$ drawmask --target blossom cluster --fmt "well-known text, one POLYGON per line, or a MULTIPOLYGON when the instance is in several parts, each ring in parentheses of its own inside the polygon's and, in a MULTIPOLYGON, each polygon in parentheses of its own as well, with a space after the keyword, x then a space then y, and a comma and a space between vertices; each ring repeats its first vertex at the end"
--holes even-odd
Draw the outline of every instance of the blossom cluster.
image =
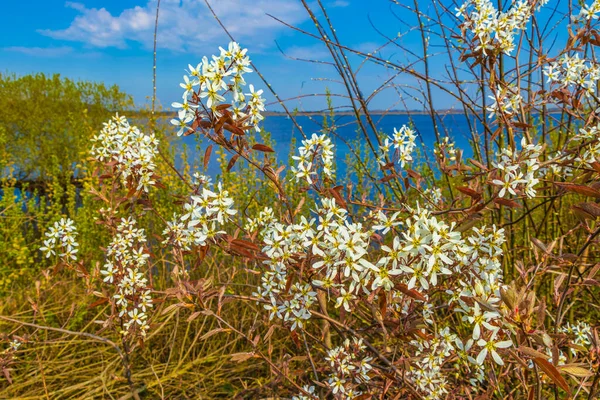
POLYGON ((436 325, 433 305, 420 300, 408 299, 397 287, 403 285, 410 290, 416 290, 426 296, 435 286, 448 296, 447 303, 460 314, 471 329, 469 352, 475 352, 478 348, 477 358, 470 357, 477 372, 489 356, 498 364, 503 363, 495 349, 512 345, 503 326, 502 313, 498 310, 502 283, 502 270, 500 260, 504 238, 503 230, 493 227, 474 228, 472 234, 464 237, 450 225, 432 216, 429 210, 417 207, 404 221, 399 219, 399 212, 389 215, 383 212, 372 213, 364 223, 351 221, 346 211, 332 199, 323 199, 315 211, 316 218, 309 220, 302 216, 300 223, 292 225, 278 222, 267 212, 264 225, 255 224, 265 244, 263 251, 268 258, 264 263, 267 268, 263 274, 261 285, 255 295, 264 300, 271 319, 277 317, 290 324, 292 330, 304 327, 311 314, 310 308, 317 301, 317 292, 322 291, 335 298, 335 307, 352 313, 366 297, 377 291, 389 292, 392 298, 389 307, 405 316, 421 308, 422 321, 431 327, 436 325), (371 241, 374 231, 393 236, 391 243, 380 245, 381 255, 376 256, 371 241), (310 284, 297 282, 290 285, 301 264, 312 269, 310 284), (453 284, 444 284, 445 278, 452 278, 453 284))
POLYGON ((600 66, 596 61, 583 59, 577 53, 574 55, 565 54, 557 60, 544 67, 544 74, 547 78, 548 83, 554 84, 561 88, 575 88, 585 90, 586 96, 594 96, 596 92, 597 82, 600 77, 600 66))
MULTIPOLYGON (((566 323, 560 330, 561 332, 570 335, 574 337, 574 344, 589 349, 592 343, 591 339, 592 337, 592 330, 589 324, 580 320, 577 324, 566 323)), ((572 355, 575 355, 577 349, 571 348, 572 355)))
MULTIPOLYGON (((266 207, 256 216, 246 219, 244 228, 252 239, 261 244, 261 280, 253 294, 267 312, 270 320, 278 319, 292 331, 305 330, 317 312, 339 317, 343 324, 354 317, 352 324, 360 325, 363 317, 367 320, 369 330, 381 323, 384 338, 397 337, 399 331, 414 338, 407 348, 398 349, 407 360, 405 377, 426 400, 444 399, 452 390, 448 369, 455 368, 457 379, 468 381, 475 392, 487 387, 495 366, 504 365, 515 334, 507 305, 501 300, 500 291, 504 288, 502 260, 505 241, 504 230, 496 226, 457 225, 442 218, 428 206, 406 202, 396 209, 383 204, 366 206, 368 212, 351 214, 337 197, 326 198, 327 190, 317 190, 321 194, 308 214, 294 214, 293 221, 278 218, 272 207, 266 207), (448 325, 449 312, 460 324, 448 325)), ((179 134, 186 132, 191 121, 205 116, 226 115, 225 95, 230 93, 234 119, 258 124, 264 106, 260 91, 243 94, 244 73, 250 72, 245 50, 233 43, 210 61, 206 58, 184 78, 184 103, 174 103, 179 118, 171 122, 180 127, 179 134)), ((195 246, 205 246, 225 231, 218 230, 236 213, 231 199, 221 185, 213 192, 208 178, 198 175, 194 180, 195 189, 182 214, 176 214, 163 233, 169 238, 164 241, 188 252, 195 246)), ((488 0, 468 0, 457 12, 464 18, 463 31, 470 32, 477 48, 484 55, 512 54, 519 31, 525 30, 535 9, 548 3, 516 0, 502 13, 488 0)), ((523 139, 512 147, 498 149, 490 175, 483 174, 497 190, 492 200, 514 196, 536 197, 536 187, 547 168, 559 168, 561 159, 540 163, 543 147, 523 139)), ((341 346, 327 349, 328 376, 316 385, 328 389, 333 398, 352 398, 370 394, 369 382, 374 376, 367 347, 360 339, 349 336, 341 346)), ((315 133, 299 147, 292 170, 296 180, 325 188, 334 178, 334 145, 326 135, 315 133)), ((564 87, 578 86, 593 92, 599 73, 596 64, 567 55, 545 68, 549 81, 564 87)), ((414 159, 416 131, 405 125, 383 139, 377 160, 384 170, 396 164, 403 169, 414 159)), ((513 117, 525 107, 521 89, 516 86, 493 82, 491 102, 487 109, 491 118, 513 117)), ((588 165, 600 158, 600 126, 582 129, 576 139, 583 142, 578 152, 566 151, 560 157, 588 165)), ((443 167, 448 162, 460 162, 461 154, 447 136, 433 151, 443 167)), ((590 347, 590 325, 581 323, 562 327, 561 332, 574 336, 576 345, 590 347)), ((430 187, 419 193, 431 203, 440 204, 444 201, 440 187, 430 187)), ((315 386, 305 386, 295 399, 316 399, 315 386)), ((565 354, 544 348, 545 353, 558 358, 555 365, 566 362, 565 354)))
POLYGON ((245 230, 252 232, 259 231, 263 232, 264 227, 273 223, 276 221, 275 215, 273 209, 270 207, 266 207, 262 210, 261 210, 256 218, 247 218, 246 221, 245 230))
POLYGON ((410 345, 415 349, 414 353, 416 357, 415 365, 410 368, 408 375, 409 379, 414 383, 419 391, 426 394, 424 399, 435 399, 442 398, 444 394, 448 393, 448 383, 442 368, 443 364, 455 351, 455 341, 459 340, 447 327, 440 330, 436 336, 429 340, 421 339, 410 341, 410 345))
MULTIPOLYGON (((459 232, 454 231, 454 226, 438 220, 425 209, 417 209, 412 216, 404 222, 405 229, 401 235, 395 236, 392 246, 385 245, 380 248, 387 254, 376 263, 379 270, 378 278, 374 280, 372 288, 382 287, 390 291, 395 285, 388 281, 393 275, 396 281, 426 293, 432 288, 441 285, 440 279, 454 277, 459 281, 446 287, 445 293, 449 296, 448 302, 457 311, 464 314, 463 320, 471 327, 473 340, 477 340, 502 332, 502 317, 499 311, 483 311, 480 302, 490 308, 500 302, 499 291, 502 284, 502 271, 499 259, 502 254, 501 247, 504 241, 503 230, 493 227, 474 228, 471 235, 463 238, 459 232)), ((432 311, 429 306, 423 305, 423 322, 429 325, 434 325, 432 311)), ((401 303, 396 307, 398 312, 407 313, 406 305, 401 303)), ((394 293, 395 297, 401 297, 399 293, 394 293)))
POLYGON ((427 187, 423 192, 423 196, 429 201, 424 206, 429 208, 433 205, 438 206, 444 201, 444 199, 441 188, 437 187, 427 187))
POLYGON ((201 191, 196 195, 191 196, 189 200, 184 206, 184 212, 181 214, 174 214, 173 219, 167 223, 167 227, 162 234, 168 238, 163 241, 164 244, 171 243, 183 250, 190 250, 192 246, 205 246, 209 240, 213 240, 220 234, 226 233, 223 231, 219 231, 219 227, 225 224, 238 211, 232 208, 234 203, 227 190, 223 189, 221 181, 218 183, 216 191, 209 190, 210 181, 204 177, 198 177, 203 186, 201 191))
POLYGON ((54 223, 45 234, 48 239, 43 241, 44 246, 39 249, 44 252, 47 258, 53 255, 58 251, 60 256, 65 262, 71 260, 77 260, 78 244, 76 240, 77 231, 73 221, 68 218, 61 218, 61 220, 54 223))
MULTIPOLYGON (((515 50, 515 40, 519 32, 525 30, 527 25, 533 13, 534 3, 523 0, 513 1, 512 5, 504 12, 499 12, 490 0, 467 0, 457 11, 456 16, 464 18, 464 22, 463 26, 470 31, 477 45, 475 50, 480 51, 485 55, 497 51, 509 55, 515 50)), ((539 9, 549 1, 549 0, 543 0, 537 3, 539 9)))
POLYGON ((302 328, 305 321, 312 317, 309 308, 317 301, 316 292, 307 284, 296 283, 286 290, 289 275, 288 266, 293 260, 293 255, 302 253, 304 246, 310 243, 310 238, 304 233, 310 229, 310 222, 303 217, 301 224, 289 225, 282 224, 270 217, 270 210, 266 208, 263 218, 258 222, 251 223, 251 227, 256 227, 260 234, 265 245, 262 250, 269 258, 263 262, 268 269, 262 275, 261 284, 254 296, 266 301, 265 309, 269 312, 270 319, 277 317, 291 323, 291 329, 302 328))
POLYGON ((521 141, 521 151, 513 151, 509 148, 503 148, 496 155, 497 160, 493 164, 497 171, 497 178, 492 180, 492 184, 500 187, 499 196, 501 198, 507 197, 508 193, 516 197, 517 191, 522 190, 529 199, 535 197, 536 192, 535 187, 539 181, 538 179, 540 166, 539 159, 542 149, 541 145, 528 144, 524 137, 521 141))
POLYGON ((210 60, 205 56, 195 68, 190 64, 188 74, 183 76, 184 82, 179 85, 184 89, 181 103, 175 102, 171 105, 178 110, 178 118, 172 119, 171 123, 179 128, 177 133, 179 137, 191 129, 189 124, 197 118, 206 116, 210 109, 213 115, 220 116, 219 106, 227 101, 226 95, 230 97, 233 120, 238 121, 249 119, 250 123, 259 132, 259 124, 264 118, 261 113, 265 111, 264 97, 262 98, 263 91, 254 89, 253 84, 249 85, 250 92, 245 93, 243 88, 246 84, 244 74, 252 72, 249 58, 246 54, 248 49, 242 49, 237 42, 230 42, 227 49, 221 47, 219 56, 213 55, 210 60))
MULTIPOLYGON (((591 168, 592 164, 600 159, 600 124, 592 126, 589 126, 585 128, 581 128, 578 134, 573 137, 572 141, 579 150, 574 155, 575 167, 591 168)), ((573 151, 563 153, 563 159, 568 159, 573 157, 573 151)))
POLYGON ((124 335, 138 333, 145 336, 149 328, 147 311, 153 307, 151 293, 147 279, 143 274, 150 256, 145 249, 146 237, 143 229, 136 227, 137 221, 130 217, 126 219, 122 218, 116 229, 116 233, 106 250, 107 260, 101 270, 104 282, 113 286, 117 292, 112 297, 119 316, 123 320, 121 332, 124 335))
POLYGON ((212 178, 203 174, 201 174, 198 172, 194 172, 192 176, 192 183, 195 187, 199 187, 203 185, 207 187, 211 186, 212 184, 212 178))
POLYGON ((359 389, 360 385, 367 383, 370 379, 369 373, 373 369, 370 364, 372 358, 363 354, 366 348, 361 339, 352 338, 352 340, 346 339, 341 346, 336 347, 328 351, 326 359, 332 371, 325 383, 331 389, 332 393, 346 399, 354 399, 364 394, 359 389))
POLYGON ((543 168, 540 168, 540 175, 548 175, 552 174, 562 177, 573 176, 573 171, 579 168, 588 169, 592 169, 594 163, 600 160, 600 123, 594 125, 586 126, 579 129, 577 134, 573 135, 567 143, 568 147, 554 153, 551 158, 551 162, 546 164, 543 168))
MULTIPOLYGON (((502 271, 499 259, 502 253, 501 246, 504 241, 503 231, 495 228, 475 228, 472 235, 462 239, 446 225, 436 236, 446 237, 447 241, 452 233, 456 244, 452 247, 433 245, 431 240, 424 240, 420 250, 435 254, 440 247, 450 250, 442 260, 444 265, 440 271, 430 270, 423 266, 414 268, 421 275, 418 280, 413 274, 407 286, 413 286, 412 282, 423 290, 434 285, 439 285, 435 273, 443 272, 442 276, 452 275, 459 276, 458 285, 446 286, 445 292, 449 297, 448 304, 457 312, 463 314, 463 320, 471 329, 471 337, 461 340, 447 328, 440 329, 432 340, 413 340, 412 344, 416 349, 416 363, 410 375, 417 387, 425 394, 427 399, 443 398, 447 387, 447 382, 441 368, 450 356, 456 354, 458 357, 457 366, 464 368, 471 378, 471 383, 476 390, 484 378, 484 363, 489 356, 498 364, 503 365, 503 361, 496 350, 511 346, 512 342, 503 326, 502 315, 498 308, 500 304, 499 290, 502 285, 502 271), (500 340, 500 335, 506 339, 500 340)), ((429 307, 423 307, 423 321, 430 326, 437 326, 434 322, 435 315, 429 307)), ((413 235, 413 241, 420 241, 421 235, 413 235)), ((407 309, 403 306, 399 311, 405 314, 407 309)), ((420 221, 426 221, 423 214, 420 221)), ((430 219, 430 223, 435 221, 434 217, 430 219)), ((397 249, 403 248, 398 244, 397 249)))
POLYGON ((486 108, 489 113, 488 118, 493 118, 496 114, 508 118, 516 114, 520 111, 523 98, 515 86, 502 86, 498 85, 497 90, 494 91, 494 94, 488 97, 494 102, 486 108))
POLYGON ((314 178, 310 177, 317 175, 317 168, 321 164, 323 173, 329 178, 333 178, 334 173, 333 162, 334 156, 333 149, 334 147, 331 141, 325 134, 318 135, 315 132, 310 139, 306 139, 302 141, 302 146, 298 148, 299 155, 291 157, 297 161, 297 166, 291 168, 296 178, 296 181, 302 180, 306 180, 309 185, 312 185, 314 178))
POLYGON ((401 168, 404 168, 407 163, 413 160, 412 153, 417 144, 415 144, 416 136, 415 131, 405 124, 398 131, 395 127, 393 137, 388 136, 384 138, 384 142, 380 147, 380 154, 378 158, 379 165, 386 165, 386 158, 391 150, 394 149, 393 157, 399 163, 401 168))
POLYGON ((154 134, 146 135, 136 127, 130 125, 126 118, 118 114, 105 124, 100 133, 92 138, 93 145, 91 151, 92 156, 99 162, 107 163, 114 162, 118 170, 121 181, 124 186, 135 185, 136 190, 143 190, 147 193, 150 186, 154 185, 156 181, 154 171, 156 167, 154 160, 158 152, 158 141, 154 134))

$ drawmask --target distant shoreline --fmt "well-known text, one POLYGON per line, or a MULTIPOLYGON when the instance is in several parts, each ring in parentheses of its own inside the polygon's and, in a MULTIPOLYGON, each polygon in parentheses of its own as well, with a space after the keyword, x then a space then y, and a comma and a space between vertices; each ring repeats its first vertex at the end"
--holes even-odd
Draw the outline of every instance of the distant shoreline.
MULTIPOLYGON (((379 116, 386 115, 404 115, 408 116, 415 115, 430 115, 430 112, 425 110, 411 110, 407 111, 399 110, 392 110, 388 111, 382 110, 374 110, 369 112, 370 114, 379 116)), ((293 111, 289 114, 294 117, 297 116, 326 116, 330 115, 330 111, 293 111)), ((451 109, 445 110, 435 110, 435 115, 439 116, 450 115, 464 115, 466 111, 451 109)), ((289 113, 276 111, 267 111, 262 113, 263 116, 268 117, 287 117, 289 113)), ((176 118, 176 111, 158 111, 154 113, 161 117, 167 117, 176 118)), ((132 110, 127 112, 129 114, 149 116, 150 112, 145 110, 132 110)), ((354 111, 336 111, 333 115, 340 116, 355 116, 354 111)), ((546 111, 551 114, 559 113, 561 109, 550 109, 546 111)), ((468 112, 469 116, 474 113, 468 112)), ((539 114, 539 112, 534 112, 535 114, 539 114)))

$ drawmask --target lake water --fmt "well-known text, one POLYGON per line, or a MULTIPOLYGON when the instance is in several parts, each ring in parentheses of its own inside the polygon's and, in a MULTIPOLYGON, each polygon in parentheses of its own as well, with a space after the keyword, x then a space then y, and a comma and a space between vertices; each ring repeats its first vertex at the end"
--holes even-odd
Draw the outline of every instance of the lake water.
MULTIPOLYGON (((435 132, 431 118, 427 115, 376 115, 372 118, 379 131, 392 137, 394 128, 399 129, 403 125, 412 123, 417 133, 417 145, 431 156, 435 139, 435 132)), ((278 160, 286 162, 290 153, 293 139, 295 139, 296 147, 300 146, 302 135, 291 119, 284 116, 267 116, 263 122, 262 126, 265 131, 269 132, 274 143, 273 149, 278 160)), ((341 115, 334 118, 335 134, 329 135, 335 145, 335 153, 338 177, 344 176, 346 168, 345 162, 346 156, 350 151, 347 143, 357 140, 362 144, 366 142, 354 116, 341 115)), ((472 151, 469 142, 471 135, 468 119, 462 114, 449 114, 438 119, 438 129, 442 137, 448 135, 455 143, 456 147, 465 151, 463 157, 472 157, 472 151)), ((323 132, 323 116, 299 116, 295 119, 307 136, 323 132)), ((188 148, 188 156, 200 161, 204 150, 209 143, 205 141, 197 150, 197 142, 193 135, 174 139, 174 145, 185 143, 188 148)), ((218 166, 214 160, 209 166, 208 173, 212 175, 218 173, 218 166)), ((482 132, 481 126, 475 122, 475 117, 471 116, 471 126, 476 128, 478 132, 482 132)), ((363 117, 363 121, 374 144, 376 144, 373 133, 363 117)), ((248 135, 254 135, 260 143, 258 134, 251 131, 248 135)), ((351 145, 356 146, 356 142, 351 145)))

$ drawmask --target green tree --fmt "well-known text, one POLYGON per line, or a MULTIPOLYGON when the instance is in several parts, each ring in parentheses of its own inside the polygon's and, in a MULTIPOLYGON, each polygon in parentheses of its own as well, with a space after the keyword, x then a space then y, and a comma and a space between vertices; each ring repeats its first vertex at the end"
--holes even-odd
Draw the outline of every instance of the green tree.
POLYGON ((133 103, 132 98, 115 86, 108 87, 101 83, 74 81, 57 75, 49 76, 40 73, 35 75, 17 76, 13 74, 0 74, 0 153, 2 157, 0 164, 2 176, 11 175, 19 181, 47 181, 52 177, 62 181, 78 175, 78 170, 89 149, 89 139, 113 113, 132 108, 133 103))

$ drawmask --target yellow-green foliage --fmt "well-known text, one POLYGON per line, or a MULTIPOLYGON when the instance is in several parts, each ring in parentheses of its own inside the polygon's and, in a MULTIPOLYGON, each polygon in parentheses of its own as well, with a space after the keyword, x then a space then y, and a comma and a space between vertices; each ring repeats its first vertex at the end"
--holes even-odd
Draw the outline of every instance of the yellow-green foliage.
POLYGON ((70 178, 73 172, 78 170, 80 164, 87 156, 89 140, 107 118, 116 111, 125 110, 133 105, 131 97, 120 91, 117 86, 107 87, 104 84, 69 80, 58 75, 48 76, 41 74, 22 76, 0 74, 0 142, 7 158, 2 157, 2 162, 15 167, 14 171, 18 179, 57 178, 54 174, 58 172, 61 178, 70 178))
POLYGON ((45 264, 38 251, 44 231, 63 214, 81 220, 86 249, 98 248, 99 243, 94 239, 97 231, 91 231, 86 224, 95 210, 89 207, 81 208, 81 219, 75 215, 79 205, 90 203, 82 179, 85 175, 90 139, 115 111, 125 110, 132 105, 132 98, 115 87, 89 82, 76 82, 56 75, 48 76, 42 74, 22 76, 0 74, 0 237, 0 291, 17 282, 17 278, 25 276, 30 272, 38 272, 45 264))

